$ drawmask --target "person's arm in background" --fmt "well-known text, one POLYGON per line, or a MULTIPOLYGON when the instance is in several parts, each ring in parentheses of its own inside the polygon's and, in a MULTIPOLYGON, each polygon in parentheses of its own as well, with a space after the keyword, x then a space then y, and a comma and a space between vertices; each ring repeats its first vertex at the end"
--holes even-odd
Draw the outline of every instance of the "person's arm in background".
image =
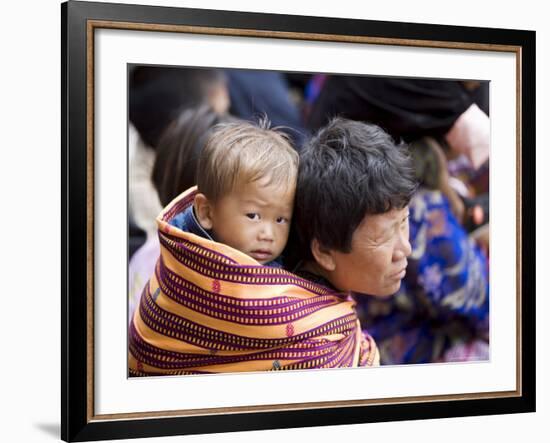
POLYGON ((490 143, 490 123, 489 118, 474 102, 454 123, 450 130, 445 134, 445 138, 450 147, 454 152, 465 155, 470 161, 475 170, 477 169, 489 159, 490 143))

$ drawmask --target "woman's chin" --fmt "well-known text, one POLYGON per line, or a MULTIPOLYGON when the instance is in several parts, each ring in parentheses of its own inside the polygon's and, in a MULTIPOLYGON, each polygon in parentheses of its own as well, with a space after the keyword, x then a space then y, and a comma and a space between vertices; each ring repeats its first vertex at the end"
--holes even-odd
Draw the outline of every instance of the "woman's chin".
POLYGON ((388 298, 390 297, 399 291, 401 284, 401 279, 398 279, 400 280, 391 283, 391 284, 387 285, 383 288, 380 288, 380 290, 373 293, 370 294, 380 298, 388 298))

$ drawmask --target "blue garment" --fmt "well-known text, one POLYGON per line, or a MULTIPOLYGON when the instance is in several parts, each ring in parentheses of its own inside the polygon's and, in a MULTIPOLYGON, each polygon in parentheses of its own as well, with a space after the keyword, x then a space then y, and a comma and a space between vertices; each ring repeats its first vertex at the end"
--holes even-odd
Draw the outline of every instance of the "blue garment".
MULTIPOLYGON (((169 224, 185 232, 188 232, 209 240, 215 241, 212 231, 204 229, 197 220, 193 210, 193 206, 189 206, 185 211, 179 213, 169 221, 169 224)), ((263 265, 266 266, 278 268, 282 268, 282 258, 281 256, 276 259, 263 265)))
POLYGON ((181 212, 174 217, 169 221, 169 224, 180 229, 182 231, 191 233, 203 238, 214 241, 210 231, 205 230, 200 224, 196 218, 194 212, 192 204, 185 211, 181 212))
POLYGON ((421 363, 440 361, 446 351, 456 344, 480 339, 488 341, 489 309, 488 261, 482 252, 470 238, 452 213, 448 200, 438 191, 420 190, 410 202, 410 239, 412 250, 406 274, 399 291, 391 297, 383 299, 371 296, 355 296, 358 303, 358 313, 362 323, 379 345, 382 364, 421 363))
POLYGON ((307 132, 303 126, 298 108, 290 99, 289 86, 283 74, 279 72, 248 70, 225 69, 228 80, 228 87, 231 105, 230 110, 231 114, 245 120, 256 119, 264 114, 268 117, 274 127, 279 127, 291 137, 298 150, 307 138, 307 132))

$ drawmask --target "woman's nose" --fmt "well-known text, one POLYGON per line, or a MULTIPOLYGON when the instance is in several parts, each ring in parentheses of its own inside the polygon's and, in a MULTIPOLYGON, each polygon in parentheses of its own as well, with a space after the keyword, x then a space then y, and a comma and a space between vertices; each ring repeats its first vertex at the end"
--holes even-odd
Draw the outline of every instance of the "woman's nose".
POLYGON ((406 257, 410 256, 412 252, 412 247, 409 240, 408 236, 406 237, 404 237, 403 244, 403 252, 405 256, 406 257))
POLYGON ((412 252, 412 248, 409 239, 408 232, 400 234, 399 242, 394 251, 394 261, 398 261, 410 256, 412 252))

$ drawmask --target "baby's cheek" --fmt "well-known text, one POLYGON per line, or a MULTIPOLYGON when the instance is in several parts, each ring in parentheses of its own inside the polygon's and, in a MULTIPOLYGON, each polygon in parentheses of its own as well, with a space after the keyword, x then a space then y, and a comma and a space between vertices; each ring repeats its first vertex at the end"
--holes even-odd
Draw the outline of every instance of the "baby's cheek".
POLYGON ((289 229, 290 225, 288 224, 283 224, 285 225, 281 225, 281 231, 280 229, 281 234, 285 239, 285 241, 289 234, 289 229))

